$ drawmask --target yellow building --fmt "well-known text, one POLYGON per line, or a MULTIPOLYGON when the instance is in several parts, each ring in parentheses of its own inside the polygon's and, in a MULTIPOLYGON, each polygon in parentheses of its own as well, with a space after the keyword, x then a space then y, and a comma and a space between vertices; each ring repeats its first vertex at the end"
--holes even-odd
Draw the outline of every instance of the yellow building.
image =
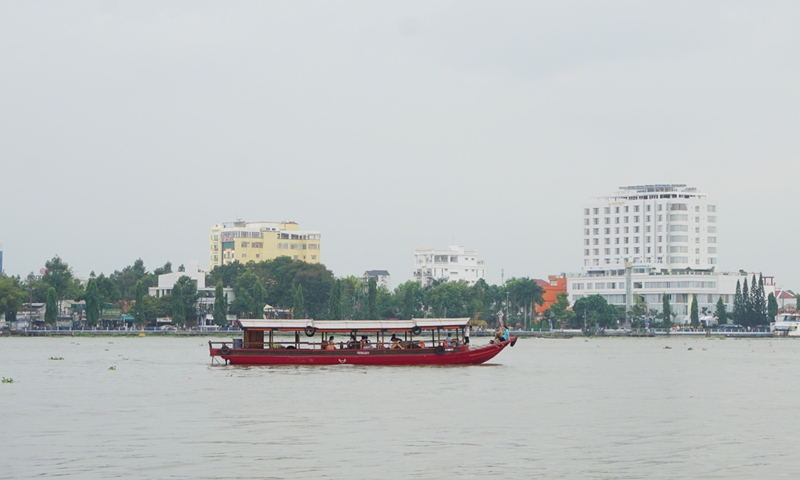
POLYGON ((237 221, 216 224, 211 228, 210 237, 210 267, 229 264, 237 260, 242 263, 263 261, 285 256, 310 263, 320 263, 321 257, 320 252, 321 234, 317 231, 301 231, 297 222, 254 222, 237 221))

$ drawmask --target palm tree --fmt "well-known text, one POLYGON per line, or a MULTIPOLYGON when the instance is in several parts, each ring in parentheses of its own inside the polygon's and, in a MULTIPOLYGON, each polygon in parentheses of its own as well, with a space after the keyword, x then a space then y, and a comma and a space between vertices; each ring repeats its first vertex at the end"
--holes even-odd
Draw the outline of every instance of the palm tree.
POLYGON ((534 304, 539 305, 544 304, 543 296, 544 292, 543 288, 534 280, 528 277, 514 278, 510 279, 507 285, 508 292, 511 300, 523 308, 523 327, 527 328, 530 324, 533 314, 534 304))

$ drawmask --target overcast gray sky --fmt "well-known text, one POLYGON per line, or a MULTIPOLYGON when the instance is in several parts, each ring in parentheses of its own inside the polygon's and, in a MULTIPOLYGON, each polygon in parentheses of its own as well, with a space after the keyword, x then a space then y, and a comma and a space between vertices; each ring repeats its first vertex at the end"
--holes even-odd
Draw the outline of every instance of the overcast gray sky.
POLYGON ((411 278, 415 246, 445 247, 453 242, 477 249, 487 264, 489 282, 499 282, 501 267, 508 276, 544 277, 581 267, 581 202, 629 184, 686 183, 706 192, 719 206, 719 270, 761 270, 788 288, 800 289, 797 257, 800 130, 800 2, 530 2, 263 2, 79 2, 1 1, 0 18, 0 235, 7 273, 25 275, 58 253, 80 276, 119 269, 141 257, 150 270, 170 259, 175 265, 194 259, 207 266, 208 230, 214 223, 233 219, 298 221, 302 228, 322 231, 324 263, 338 275, 360 274, 367 269, 389 269, 395 284, 411 278))

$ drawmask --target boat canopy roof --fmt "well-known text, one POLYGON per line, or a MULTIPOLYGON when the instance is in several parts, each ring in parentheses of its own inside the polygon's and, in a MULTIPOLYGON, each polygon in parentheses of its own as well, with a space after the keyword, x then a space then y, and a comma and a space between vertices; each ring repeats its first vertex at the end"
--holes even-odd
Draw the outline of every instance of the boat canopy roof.
POLYGON ((290 331, 300 331, 310 327, 320 332, 401 332, 410 331, 416 327, 422 330, 455 329, 465 327, 471 318, 464 318, 430 318, 406 320, 322 320, 300 319, 240 319, 236 321, 243 330, 267 330, 290 331))

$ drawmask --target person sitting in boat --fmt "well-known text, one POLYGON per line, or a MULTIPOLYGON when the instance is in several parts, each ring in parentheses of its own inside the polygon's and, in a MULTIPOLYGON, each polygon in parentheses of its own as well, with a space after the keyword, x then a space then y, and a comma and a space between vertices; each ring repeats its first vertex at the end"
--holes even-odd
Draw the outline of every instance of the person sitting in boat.
POLYGON ((369 339, 365 334, 361 339, 360 344, 360 348, 363 349, 371 349, 372 347, 371 341, 369 339))
POLYGON ((391 338, 391 344, 390 349, 403 349, 405 348, 399 338, 394 334, 393 334, 391 338))
POLYGON ((335 349, 334 336, 330 336, 326 346, 325 345, 325 350, 333 350, 335 349))
POLYGON ((448 333, 447 336, 443 342, 443 346, 446 348, 449 348, 453 346, 453 340, 450 333, 448 333))
POLYGON ((322 341, 321 340, 320 348, 323 350, 327 350, 328 344, 329 342, 324 337, 322 341))
POLYGON ((503 341, 503 331, 501 326, 498 326, 495 330, 493 340, 489 343, 498 343, 502 341, 503 341))
POLYGON ((351 334, 350 339, 347 344, 347 348, 350 349, 356 349, 360 347, 360 344, 357 339, 355 334, 351 334))
POLYGON ((508 326, 505 326, 503 333, 503 339, 504 341, 508 341, 509 339, 509 330, 508 326))

